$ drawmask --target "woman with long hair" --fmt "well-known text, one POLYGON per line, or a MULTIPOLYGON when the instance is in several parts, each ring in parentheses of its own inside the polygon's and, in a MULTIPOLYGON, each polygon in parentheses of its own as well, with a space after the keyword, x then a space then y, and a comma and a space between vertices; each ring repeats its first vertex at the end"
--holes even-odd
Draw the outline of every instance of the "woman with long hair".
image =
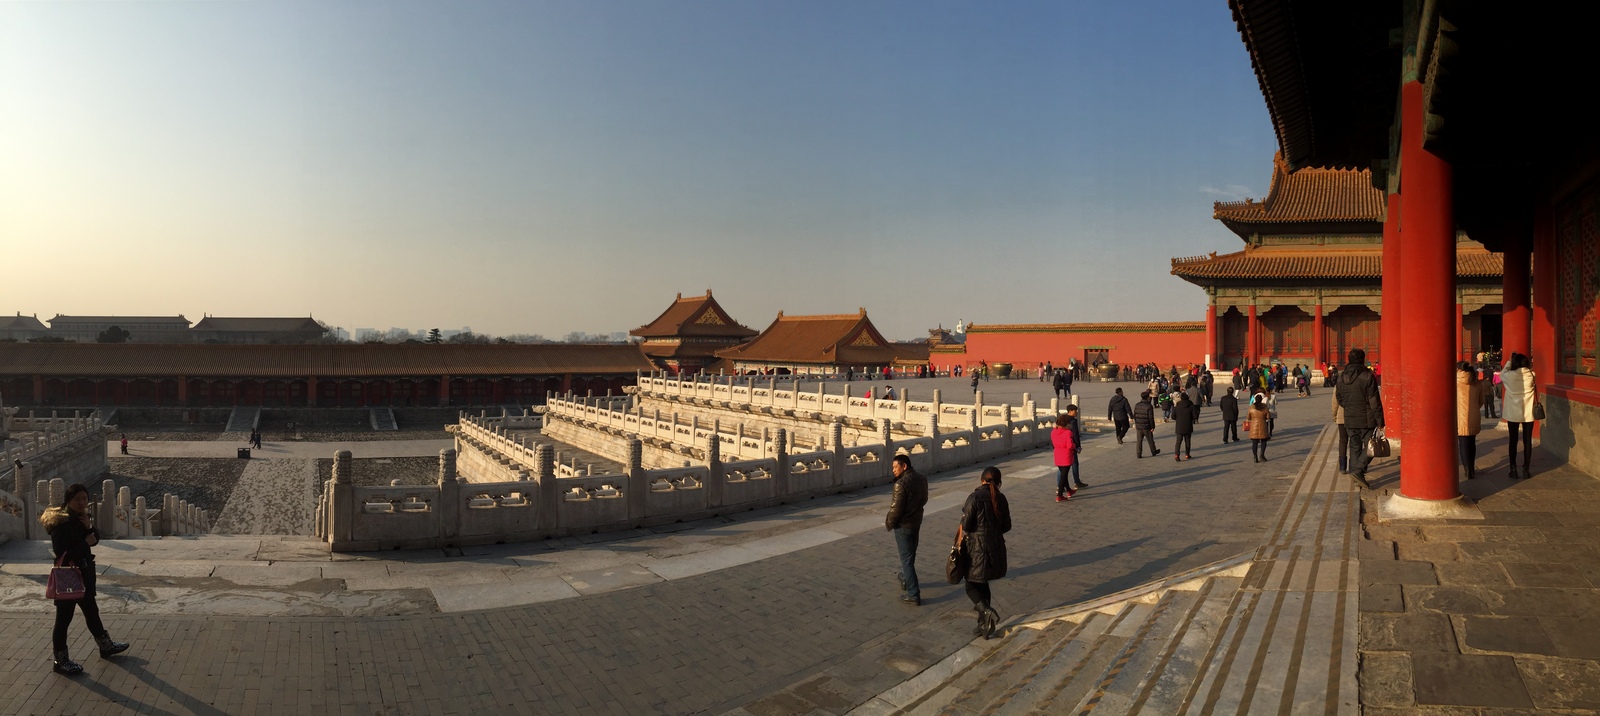
POLYGON ((67 633, 76 607, 83 611, 86 623, 99 648, 102 659, 128 650, 129 644, 113 641, 102 623, 95 599, 96 574, 92 547, 98 543, 98 534, 88 514, 88 489, 81 484, 73 484, 66 489, 65 498, 60 506, 47 509, 40 515, 40 523, 50 536, 53 550, 61 566, 73 566, 79 568, 85 589, 83 596, 75 600, 55 600, 56 614, 53 633, 54 671, 72 676, 82 672, 82 666, 70 659, 67 643, 67 633))
POLYGON ((963 508, 961 527, 971 561, 965 580, 965 592, 973 603, 978 622, 973 634, 990 639, 995 633, 1000 615, 992 608, 989 582, 1004 577, 1007 570, 1006 546, 1003 535, 1011 529, 1011 517, 1006 496, 1000 491, 1002 471, 990 465, 982 472, 981 483, 968 497, 963 508))
POLYGON ((1519 353, 1512 353, 1500 375, 1504 392, 1502 408, 1502 416, 1509 429, 1509 457, 1508 461, 1511 479, 1525 479, 1531 476, 1530 470, 1534 409, 1538 401, 1535 386, 1535 377, 1529 356, 1519 353), (1516 465, 1517 461, 1519 436, 1522 444, 1523 458, 1520 473, 1516 465))
POLYGON ((1266 402, 1266 398, 1261 394, 1257 394, 1252 401, 1248 416, 1249 425, 1248 430, 1252 444, 1252 452, 1254 461, 1258 463, 1266 460, 1266 448, 1271 436, 1269 427, 1270 415, 1266 402))
POLYGON ((1478 373, 1471 362, 1462 361, 1457 364, 1457 434, 1458 462, 1468 480, 1475 479, 1476 445, 1476 437, 1481 429, 1482 384, 1478 377, 1478 373))

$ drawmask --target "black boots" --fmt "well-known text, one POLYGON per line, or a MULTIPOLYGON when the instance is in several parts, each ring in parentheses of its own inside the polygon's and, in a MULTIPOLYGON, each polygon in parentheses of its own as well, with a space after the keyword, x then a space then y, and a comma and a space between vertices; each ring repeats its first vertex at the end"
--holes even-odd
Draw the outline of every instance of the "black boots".
POLYGON ((130 648, 128 643, 114 642, 108 634, 100 636, 94 638, 99 648, 99 652, 102 658, 107 658, 126 651, 130 648))
POLYGON ((999 620, 999 615, 989 604, 985 603, 975 606, 974 612, 977 618, 977 623, 973 630, 973 635, 991 639, 995 634, 999 620))
POLYGON ((55 672, 66 675, 76 675, 82 673, 83 669, 81 665, 71 660, 67 650, 54 650, 54 664, 53 668, 55 672))
POLYGON ((1341 455, 1339 458, 1339 470, 1340 474, 1348 474, 1348 455, 1341 455))

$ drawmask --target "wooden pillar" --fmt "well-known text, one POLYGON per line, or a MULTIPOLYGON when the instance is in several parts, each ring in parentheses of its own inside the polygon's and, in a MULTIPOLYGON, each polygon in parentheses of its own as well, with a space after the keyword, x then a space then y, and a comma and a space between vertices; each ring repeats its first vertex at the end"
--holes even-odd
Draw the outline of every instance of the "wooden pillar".
MULTIPOLYGON (((1389 435, 1404 444, 1407 423, 1401 417, 1400 410, 1404 400, 1405 373, 1401 370, 1404 358, 1400 333, 1404 293, 1402 280, 1403 264, 1400 254, 1401 238, 1401 193, 1392 193, 1387 196, 1387 206, 1383 228, 1383 250, 1381 264, 1381 295, 1379 361, 1382 368, 1382 392, 1386 424, 1393 427, 1389 435)), ((1344 362, 1345 356, 1336 356, 1336 362, 1344 362)), ((1406 459, 1402 448, 1402 462, 1406 459)))
POLYGON ((1260 353, 1260 334, 1257 308, 1252 299, 1252 303, 1248 309, 1248 327, 1247 344, 1244 361, 1247 367, 1256 365, 1259 361, 1260 353))
POLYGON ((41 404, 44 400, 45 394, 44 377, 38 373, 33 376, 33 390, 32 394, 34 404, 41 404))
POLYGON ((1207 355, 1207 368, 1212 369, 1220 363, 1218 359, 1220 355, 1218 338, 1219 334, 1218 328, 1217 307, 1213 299, 1208 306, 1206 315, 1207 355))
POLYGON ((572 384, 573 377, 571 373, 567 373, 562 375, 560 392, 564 395, 570 392, 572 384))
POLYGON ((1313 322, 1313 339, 1312 343, 1313 361, 1312 370, 1319 369, 1327 362, 1325 348, 1324 308, 1320 298, 1314 309, 1313 322))
MULTIPOLYGON (((1555 227, 1553 206, 1541 203, 1536 209, 1533 223, 1532 252, 1533 271, 1528 354, 1532 359, 1537 392, 1544 396, 1556 373, 1557 359, 1556 327, 1557 315, 1556 269, 1557 265, 1555 227)), ((1546 421, 1534 421, 1535 437, 1542 437, 1542 427, 1546 421)))
POLYGON ((450 406, 450 376, 446 374, 441 376, 440 380, 439 395, 439 406, 450 406))
MULTIPOLYGON (((306 380, 307 389, 306 392, 306 406, 315 408, 318 404, 318 380, 316 376, 309 376, 306 380)), ((212 393, 214 397, 214 386, 212 393)))
MULTIPOLYGON (((178 382, 177 399, 179 404, 188 407, 188 388, 186 376, 178 376, 178 382)), ((98 382, 97 384, 97 403, 98 401, 98 382)))
POLYGON ((1523 233, 1520 226, 1505 238, 1502 294, 1502 342, 1501 349, 1503 358, 1508 358, 1512 352, 1532 355, 1530 291, 1530 237, 1523 233))
POLYGON ((491 386, 492 394, 492 403, 497 405, 504 402, 505 393, 504 378, 493 381, 491 386))
POLYGON ((1457 361, 1461 360, 1465 350, 1464 334, 1464 306, 1459 296, 1455 304, 1455 352, 1457 361))
POLYGON ((1453 178, 1450 165, 1423 147, 1424 123, 1424 86, 1412 80, 1402 86, 1401 152, 1403 173, 1401 256, 1406 295, 1400 322, 1404 361, 1401 370, 1407 374, 1404 421, 1408 424, 1403 449, 1409 455, 1401 473, 1401 496, 1422 500, 1448 500, 1458 497, 1455 445, 1456 421, 1454 373, 1450 370, 1452 309, 1455 297, 1455 228, 1453 214, 1453 178))

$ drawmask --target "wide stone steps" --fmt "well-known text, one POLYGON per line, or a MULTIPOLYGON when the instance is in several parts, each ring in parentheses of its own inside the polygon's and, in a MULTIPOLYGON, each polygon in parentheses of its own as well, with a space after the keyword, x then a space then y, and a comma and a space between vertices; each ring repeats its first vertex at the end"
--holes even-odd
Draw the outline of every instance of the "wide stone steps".
POLYGON ((933 714, 959 716, 1074 714, 1357 714, 1355 690, 1356 563, 1352 551, 1356 493, 1338 470, 1329 430, 1296 475, 1290 495, 1256 551, 1106 597, 1023 617, 993 647, 981 640, 962 652, 968 660, 929 669, 930 673, 950 672, 950 677, 914 690, 917 677, 860 705, 854 714, 933 714), (973 658, 972 647, 985 650, 973 658))
POLYGON ((391 407, 375 407, 370 409, 370 422, 372 430, 377 431, 397 431, 398 427, 397 420, 391 407))
POLYGON ((225 432, 249 433, 254 431, 259 424, 261 406, 237 406, 231 411, 225 432))

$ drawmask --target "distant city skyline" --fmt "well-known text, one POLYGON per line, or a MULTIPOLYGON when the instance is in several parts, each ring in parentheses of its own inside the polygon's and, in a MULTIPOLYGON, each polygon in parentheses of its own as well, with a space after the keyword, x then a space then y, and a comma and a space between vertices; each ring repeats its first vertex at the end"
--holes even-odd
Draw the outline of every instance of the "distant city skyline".
POLYGON ((623 332, 651 321, 674 297, 712 290, 734 318, 759 331, 777 314, 851 313, 863 305, 888 337, 910 340, 941 324, 1201 319, 1204 294, 1168 273, 1170 257, 1238 249, 1238 239, 1211 219, 1211 202, 1265 194, 1275 143, 1252 68, 1226 7, 1207 3, 1020 2, 996 6, 938 2, 762 4, 617 2, 476 2, 0 4, 0 257, 0 313, 166 315, 196 304, 219 316, 312 316, 336 326, 467 325, 493 335, 623 332))

